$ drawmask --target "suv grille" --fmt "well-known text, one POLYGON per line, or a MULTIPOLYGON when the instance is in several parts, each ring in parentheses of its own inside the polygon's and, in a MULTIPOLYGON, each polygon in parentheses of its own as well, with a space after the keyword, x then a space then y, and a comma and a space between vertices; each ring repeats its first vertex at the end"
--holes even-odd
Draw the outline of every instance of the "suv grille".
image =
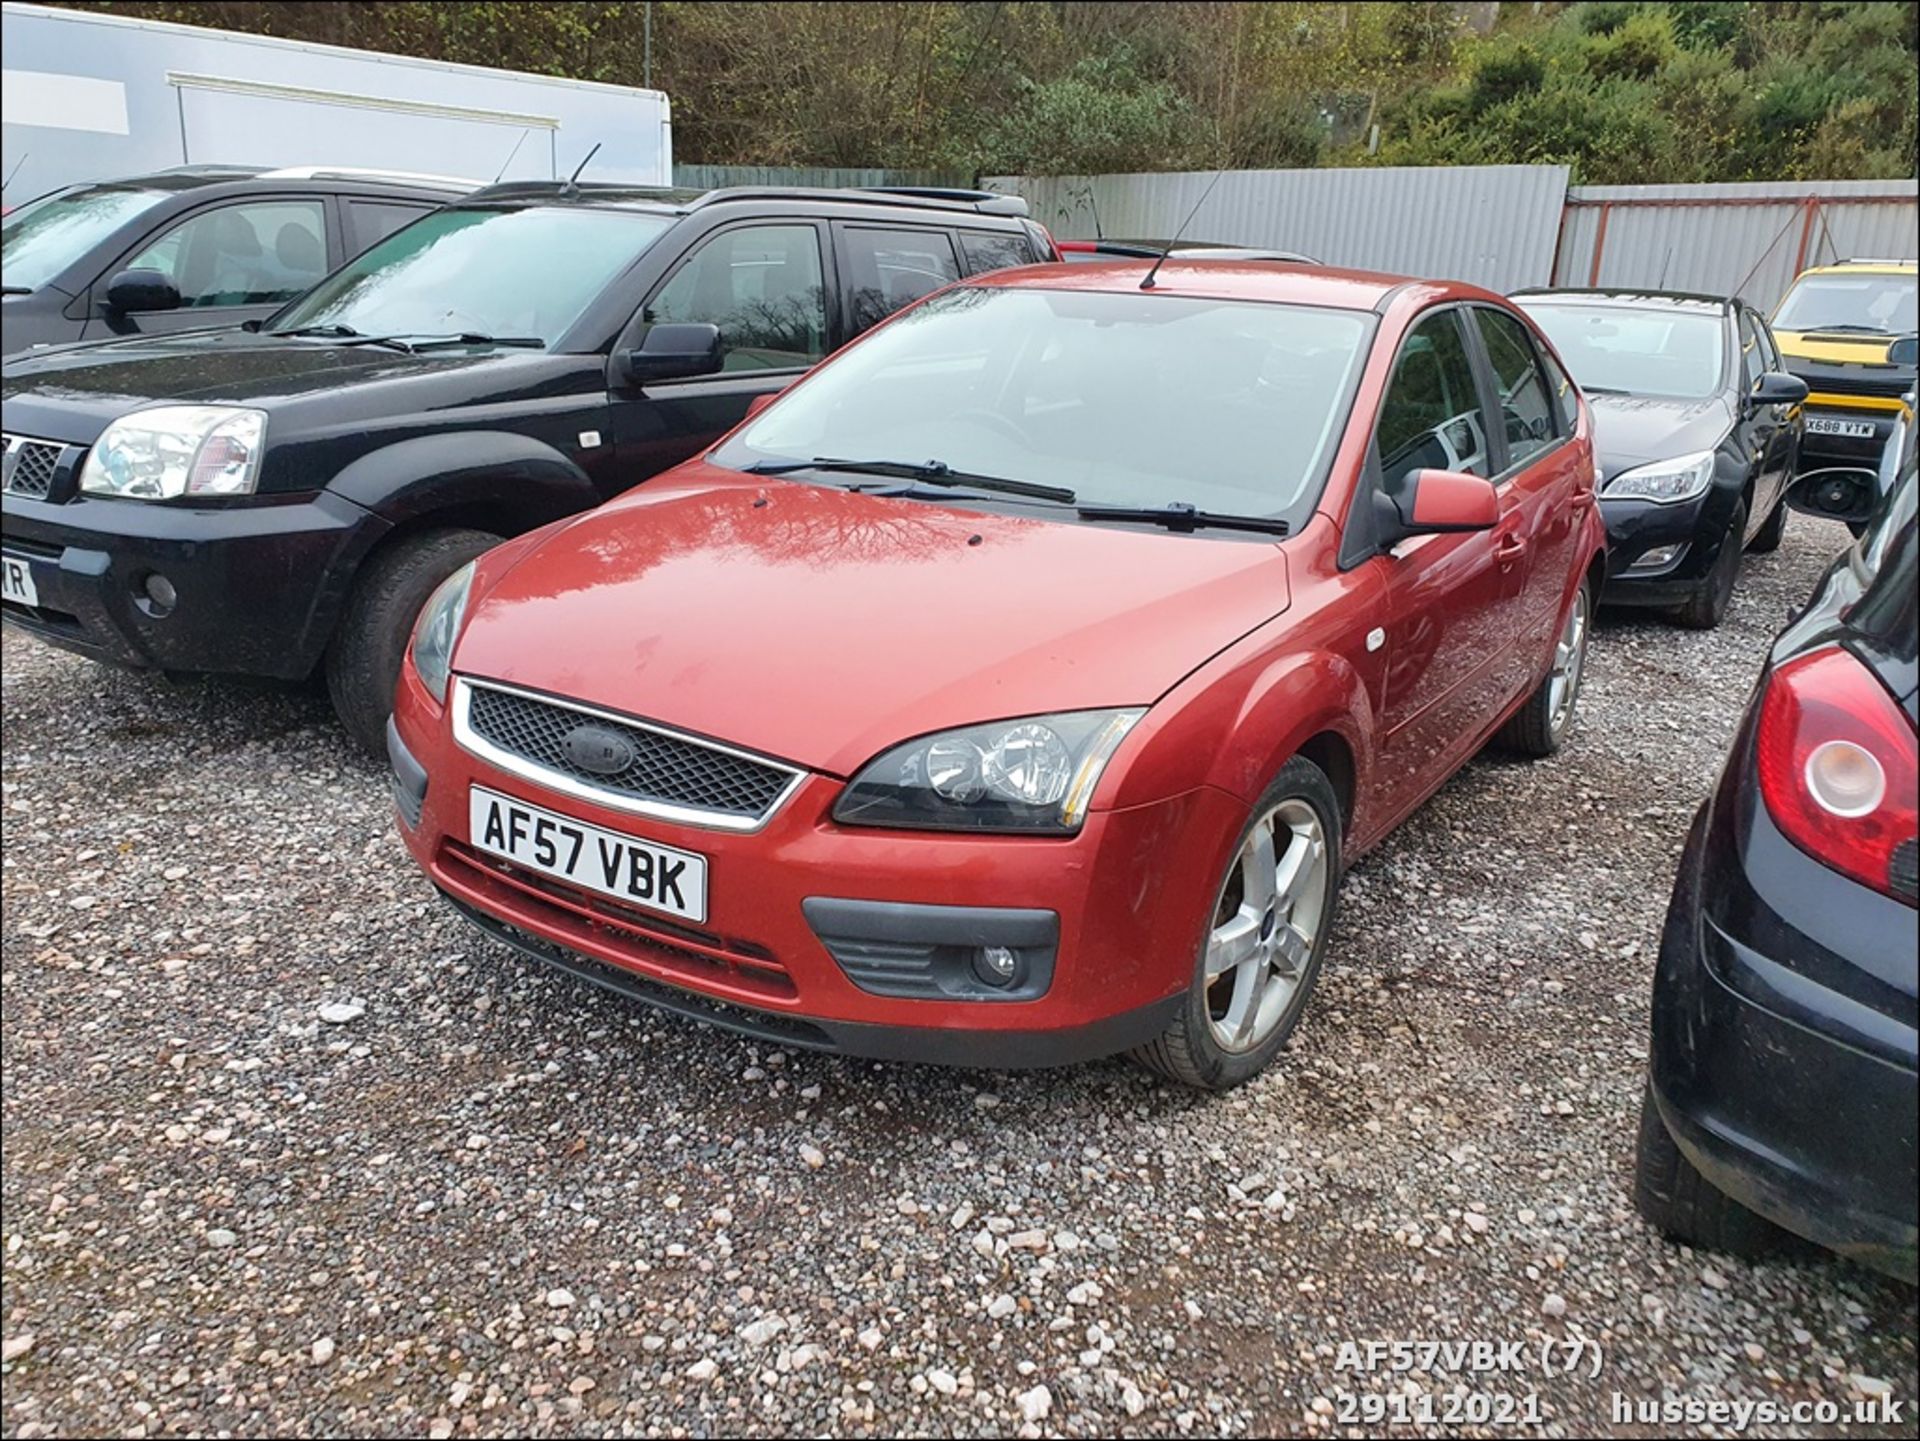
POLYGON ((492 758, 515 773, 569 790, 585 789, 603 798, 625 798, 630 810, 695 813, 684 818, 741 829, 762 824, 801 776, 798 770, 734 753, 682 735, 528 695, 462 680, 465 732, 493 752, 492 758), (620 768, 604 773, 588 770, 569 756, 568 735, 586 725, 614 734, 627 744, 630 758, 620 768))
POLYGON ((4 458, 0 460, 0 483, 6 492, 36 499, 45 499, 51 492, 56 466, 65 447, 61 444, 8 435, 4 437, 4 458))

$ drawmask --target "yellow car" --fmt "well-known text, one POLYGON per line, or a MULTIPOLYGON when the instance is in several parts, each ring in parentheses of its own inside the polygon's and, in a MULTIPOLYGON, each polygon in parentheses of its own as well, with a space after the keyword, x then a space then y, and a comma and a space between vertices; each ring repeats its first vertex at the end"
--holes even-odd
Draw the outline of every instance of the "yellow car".
POLYGON ((1772 330, 1786 368, 1810 386, 1799 464, 1801 472, 1834 465, 1877 467, 1907 395, 1917 383, 1910 345, 1900 346, 1900 360, 1891 354, 1900 338, 1915 335, 1920 269, 1913 260, 1854 260, 1807 270, 1798 277, 1772 317, 1772 330))

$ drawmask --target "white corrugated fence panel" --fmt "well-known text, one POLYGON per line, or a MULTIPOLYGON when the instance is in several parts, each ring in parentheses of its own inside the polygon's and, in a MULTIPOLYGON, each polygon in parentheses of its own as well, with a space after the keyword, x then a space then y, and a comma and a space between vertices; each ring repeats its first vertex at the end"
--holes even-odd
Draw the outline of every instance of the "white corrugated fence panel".
MULTIPOLYGON (((1430 278, 1463 279, 1499 290, 1549 283, 1568 173, 1563 165, 1231 171, 1224 174, 1186 231, 1189 238, 1300 251, 1328 264, 1430 278)), ((1214 180, 1214 171, 1070 177, 989 177, 986 188, 1023 195, 1037 219, 1061 239, 1172 237, 1214 180)))

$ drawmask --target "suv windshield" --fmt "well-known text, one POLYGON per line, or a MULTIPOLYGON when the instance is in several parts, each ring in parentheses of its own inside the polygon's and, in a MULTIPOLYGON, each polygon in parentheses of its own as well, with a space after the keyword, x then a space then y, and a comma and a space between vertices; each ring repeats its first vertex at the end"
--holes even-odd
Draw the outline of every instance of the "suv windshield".
POLYGON ((1721 314, 1619 306, 1548 303, 1517 297, 1518 302, 1547 335, 1580 386, 1593 391, 1697 399, 1713 396, 1723 388, 1725 322, 1721 314))
POLYGON ((710 457, 735 468, 825 457, 941 462, 956 472, 1070 489, 1086 505, 1154 507, 1184 503, 1206 510, 1300 519, 1314 503, 1344 419, 1374 322, 1368 313, 1128 292, 1085 292, 985 286, 953 289, 896 318, 824 367, 710 457))
POLYGON ((169 197, 171 191, 114 185, 72 187, 35 199, 7 215, 0 229, 0 281, 8 290, 36 290, 116 229, 169 197))
POLYGON ((1894 335, 1912 333, 1916 328, 1920 280, 1913 274, 1881 273, 1831 273, 1803 276, 1790 291, 1773 321, 1775 328, 1791 332, 1830 331, 1880 333, 1894 335))
POLYGON ((630 265, 672 222, 672 217, 609 209, 542 207, 521 209, 448 209, 434 212, 390 236, 322 282, 271 320, 269 330, 330 329, 367 335, 432 336, 464 333, 538 339, 550 347, 567 331, 612 277, 630 265))

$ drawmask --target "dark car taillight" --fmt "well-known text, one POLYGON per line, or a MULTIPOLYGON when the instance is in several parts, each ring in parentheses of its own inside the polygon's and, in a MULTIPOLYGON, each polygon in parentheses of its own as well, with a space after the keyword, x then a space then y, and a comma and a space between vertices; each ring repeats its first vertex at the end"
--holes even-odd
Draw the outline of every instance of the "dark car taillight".
POLYGON ((1772 674, 1762 698, 1756 742, 1760 790, 1770 816, 1794 844, 1825 865, 1909 905, 1915 905, 1913 853, 1920 822, 1920 750, 1913 727, 1876 678, 1857 658, 1839 648, 1825 648, 1790 660, 1772 674))

